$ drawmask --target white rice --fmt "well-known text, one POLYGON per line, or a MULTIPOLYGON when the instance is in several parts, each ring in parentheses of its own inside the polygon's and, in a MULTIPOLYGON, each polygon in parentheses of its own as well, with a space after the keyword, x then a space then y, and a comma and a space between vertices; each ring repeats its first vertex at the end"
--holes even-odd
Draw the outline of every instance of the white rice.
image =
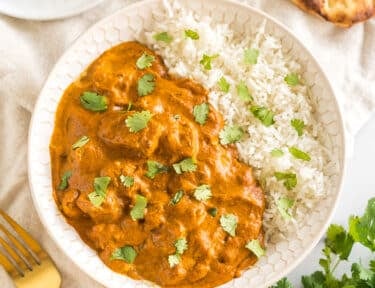
POLYGON ((308 87, 302 79, 302 84, 292 88, 284 82, 284 77, 291 73, 304 74, 301 65, 284 51, 280 39, 264 32, 266 23, 254 29, 253 35, 238 35, 225 24, 214 24, 211 18, 198 19, 191 11, 187 11, 179 6, 178 2, 173 2, 165 14, 156 16, 153 31, 142 32, 139 36, 139 41, 149 46, 162 56, 170 74, 181 77, 189 77, 204 85, 209 91, 209 102, 223 114, 227 124, 241 125, 247 132, 242 141, 237 144, 241 160, 254 167, 256 176, 263 187, 266 194, 267 207, 264 216, 264 229, 268 239, 286 235, 294 230, 317 203, 326 196, 326 191, 329 191, 329 180, 325 169, 328 169, 329 156, 320 139, 327 135, 314 114, 314 104, 308 87), (249 110, 249 106, 238 97, 235 87, 241 80, 245 81, 254 99, 253 103, 266 107, 275 113, 275 124, 266 128, 249 110), (284 172, 291 171, 297 174, 297 185, 291 192, 285 188, 282 181, 278 181, 274 176, 274 172, 284 172), (294 199, 295 203, 290 212, 294 218, 285 220, 277 209, 277 201, 283 197, 294 199), (257 48, 260 52, 257 65, 244 65, 243 54, 245 48, 257 48), (295 158, 287 151, 292 145, 311 155, 311 161, 303 161, 295 158), (205 70, 199 63, 203 54, 211 55, 218 54, 218 58, 212 60, 212 70, 205 70), (304 133, 300 138, 289 122, 295 118, 303 120, 305 124, 304 133), (229 93, 222 93, 216 83, 223 75, 231 85, 229 93), (166 32, 173 37, 173 41, 169 44, 156 40, 152 37, 159 32, 166 32), (184 32, 187 28, 199 32, 200 40, 193 40, 185 37, 184 32), (270 152, 274 149, 282 149, 284 153, 283 157, 273 157, 270 152))

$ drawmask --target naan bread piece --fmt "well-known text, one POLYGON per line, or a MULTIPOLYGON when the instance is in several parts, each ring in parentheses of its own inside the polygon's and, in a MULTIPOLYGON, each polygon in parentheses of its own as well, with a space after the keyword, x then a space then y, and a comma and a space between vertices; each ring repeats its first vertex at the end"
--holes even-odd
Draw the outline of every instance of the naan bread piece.
POLYGON ((339 26, 344 27, 349 27, 355 23, 367 20, 375 15, 375 0, 292 0, 292 2, 305 11, 313 14, 318 15, 329 21, 334 23, 339 26))

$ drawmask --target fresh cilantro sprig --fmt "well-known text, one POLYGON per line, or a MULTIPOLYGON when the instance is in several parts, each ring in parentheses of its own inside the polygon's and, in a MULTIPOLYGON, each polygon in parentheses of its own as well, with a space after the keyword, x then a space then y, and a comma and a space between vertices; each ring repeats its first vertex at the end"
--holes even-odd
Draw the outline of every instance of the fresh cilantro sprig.
POLYGON ((202 125, 204 125, 206 122, 208 117, 209 111, 209 107, 208 103, 201 103, 203 104, 195 105, 193 109, 193 114, 196 122, 202 125))
POLYGON ((138 80, 137 87, 137 91, 139 96, 145 96, 150 94, 154 91, 155 87, 155 77, 154 75, 150 73, 146 73, 138 80))
POLYGON ((143 111, 139 112, 136 112, 127 118, 125 121, 126 126, 129 128, 129 131, 134 133, 138 132, 143 129, 147 127, 148 122, 151 120, 152 116, 152 114, 148 111, 143 111))
POLYGON ((169 168, 160 163, 156 161, 150 160, 148 160, 147 163, 147 171, 145 175, 149 178, 152 179, 154 179, 157 174, 167 172, 169 168))
POLYGON ((100 207, 103 202, 105 201, 107 190, 107 188, 111 180, 111 178, 107 176, 103 176, 105 177, 96 177, 94 180, 94 191, 89 194, 88 193, 88 197, 93 206, 98 207, 100 207))
POLYGON ((155 58, 153 55, 150 55, 145 52, 137 59, 136 64, 137 68, 142 70, 143 69, 151 67, 153 62, 154 62, 155 58))
POLYGON ((172 165, 175 171, 177 174, 181 174, 184 172, 192 172, 196 171, 197 167, 197 165, 193 159, 191 158, 186 158, 181 161, 172 165))

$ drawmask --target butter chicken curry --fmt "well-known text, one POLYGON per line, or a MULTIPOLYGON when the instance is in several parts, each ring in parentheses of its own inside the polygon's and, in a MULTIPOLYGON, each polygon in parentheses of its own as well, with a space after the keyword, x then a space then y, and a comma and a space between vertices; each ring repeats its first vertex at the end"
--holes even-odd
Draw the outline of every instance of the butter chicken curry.
POLYGON ((66 89, 57 110, 55 126, 50 145, 54 196, 58 206, 68 221, 90 247, 96 250, 103 262, 115 271, 137 279, 146 279, 164 287, 214 287, 239 276, 241 272, 256 262, 258 254, 251 246, 260 248, 263 244, 262 219, 265 203, 263 192, 254 178, 252 168, 239 161, 236 147, 229 141, 221 141, 221 131, 227 132, 227 138, 236 138, 235 131, 225 131, 223 116, 208 103, 208 93, 202 86, 188 79, 175 79, 169 76, 166 68, 159 56, 141 44, 134 42, 127 42, 111 48, 94 61, 80 77, 66 89))

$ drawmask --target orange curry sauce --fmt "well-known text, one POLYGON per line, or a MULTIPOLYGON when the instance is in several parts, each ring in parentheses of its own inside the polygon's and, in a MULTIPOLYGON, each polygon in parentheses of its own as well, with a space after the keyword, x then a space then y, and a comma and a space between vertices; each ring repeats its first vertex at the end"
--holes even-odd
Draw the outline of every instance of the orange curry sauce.
POLYGON ((254 178, 252 168, 239 161, 235 145, 220 145, 219 134, 224 125, 223 116, 210 105, 207 121, 203 125, 196 122, 193 113, 194 106, 208 102, 207 92, 200 84, 188 79, 174 79, 169 76, 161 58, 146 47, 136 42, 127 42, 107 50, 87 68, 80 77, 67 88, 59 104, 50 149, 54 195, 57 204, 69 223, 75 228, 83 240, 98 253, 103 262, 115 271, 137 279, 146 279, 164 287, 214 287, 230 280, 255 263, 258 258, 244 247, 249 240, 258 239, 263 244, 262 217, 265 205, 264 194, 254 178), (106 111, 96 112, 84 108, 79 98, 87 90, 105 96, 107 107, 106 111), (88 196, 94 189, 94 178, 103 176, 110 177, 104 200, 100 206, 93 205, 88 196), (149 111, 152 116, 145 128, 137 132, 131 132, 124 121, 139 111, 149 111), (146 73, 154 74, 155 88, 148 96, 139 96, 137 90, 138 80, 146 73), (111 256, 117 248, 131 245, 137 253, 133 263, 121 260, 111 260, 111 256), (143 219, 133 220, 130 213, 135 204, 137 194, 148 199, 143 219), (220 223, 221 215, 233 214, 239 220, 233 237, 223 229, 220 223), (188 248, 179 257, 180 262, 172 268, 167 258, 176 253, 175 241, 185 237, 188 248), (172 165, 188 158, 192 158, 196 165, 196 171, 176 173, 172 165), (156 161, 167 167, 152 179, 146 176, 148 160, 156 161), (203 184, 210 188, 213 197, 204 201, 198 201, 194 196, 195 189, 203 184), (144 69, 137 68, 136 61, 144 52, 155 57, 151 67, 144 69), (134 184, 127 188, 120 180, 120 174, 134 178, 134 184), (72 145, 83 136, 87 136, 90 140, 80 148, 72 149, 72 145), (62 175, 67 171, 72 172, 65 186, 59 188, 62 175), (173 197, 180 189, 185 193, 177 204, 170 203, 173 197), (217 213, 212 213, 214 207, 217 213))

